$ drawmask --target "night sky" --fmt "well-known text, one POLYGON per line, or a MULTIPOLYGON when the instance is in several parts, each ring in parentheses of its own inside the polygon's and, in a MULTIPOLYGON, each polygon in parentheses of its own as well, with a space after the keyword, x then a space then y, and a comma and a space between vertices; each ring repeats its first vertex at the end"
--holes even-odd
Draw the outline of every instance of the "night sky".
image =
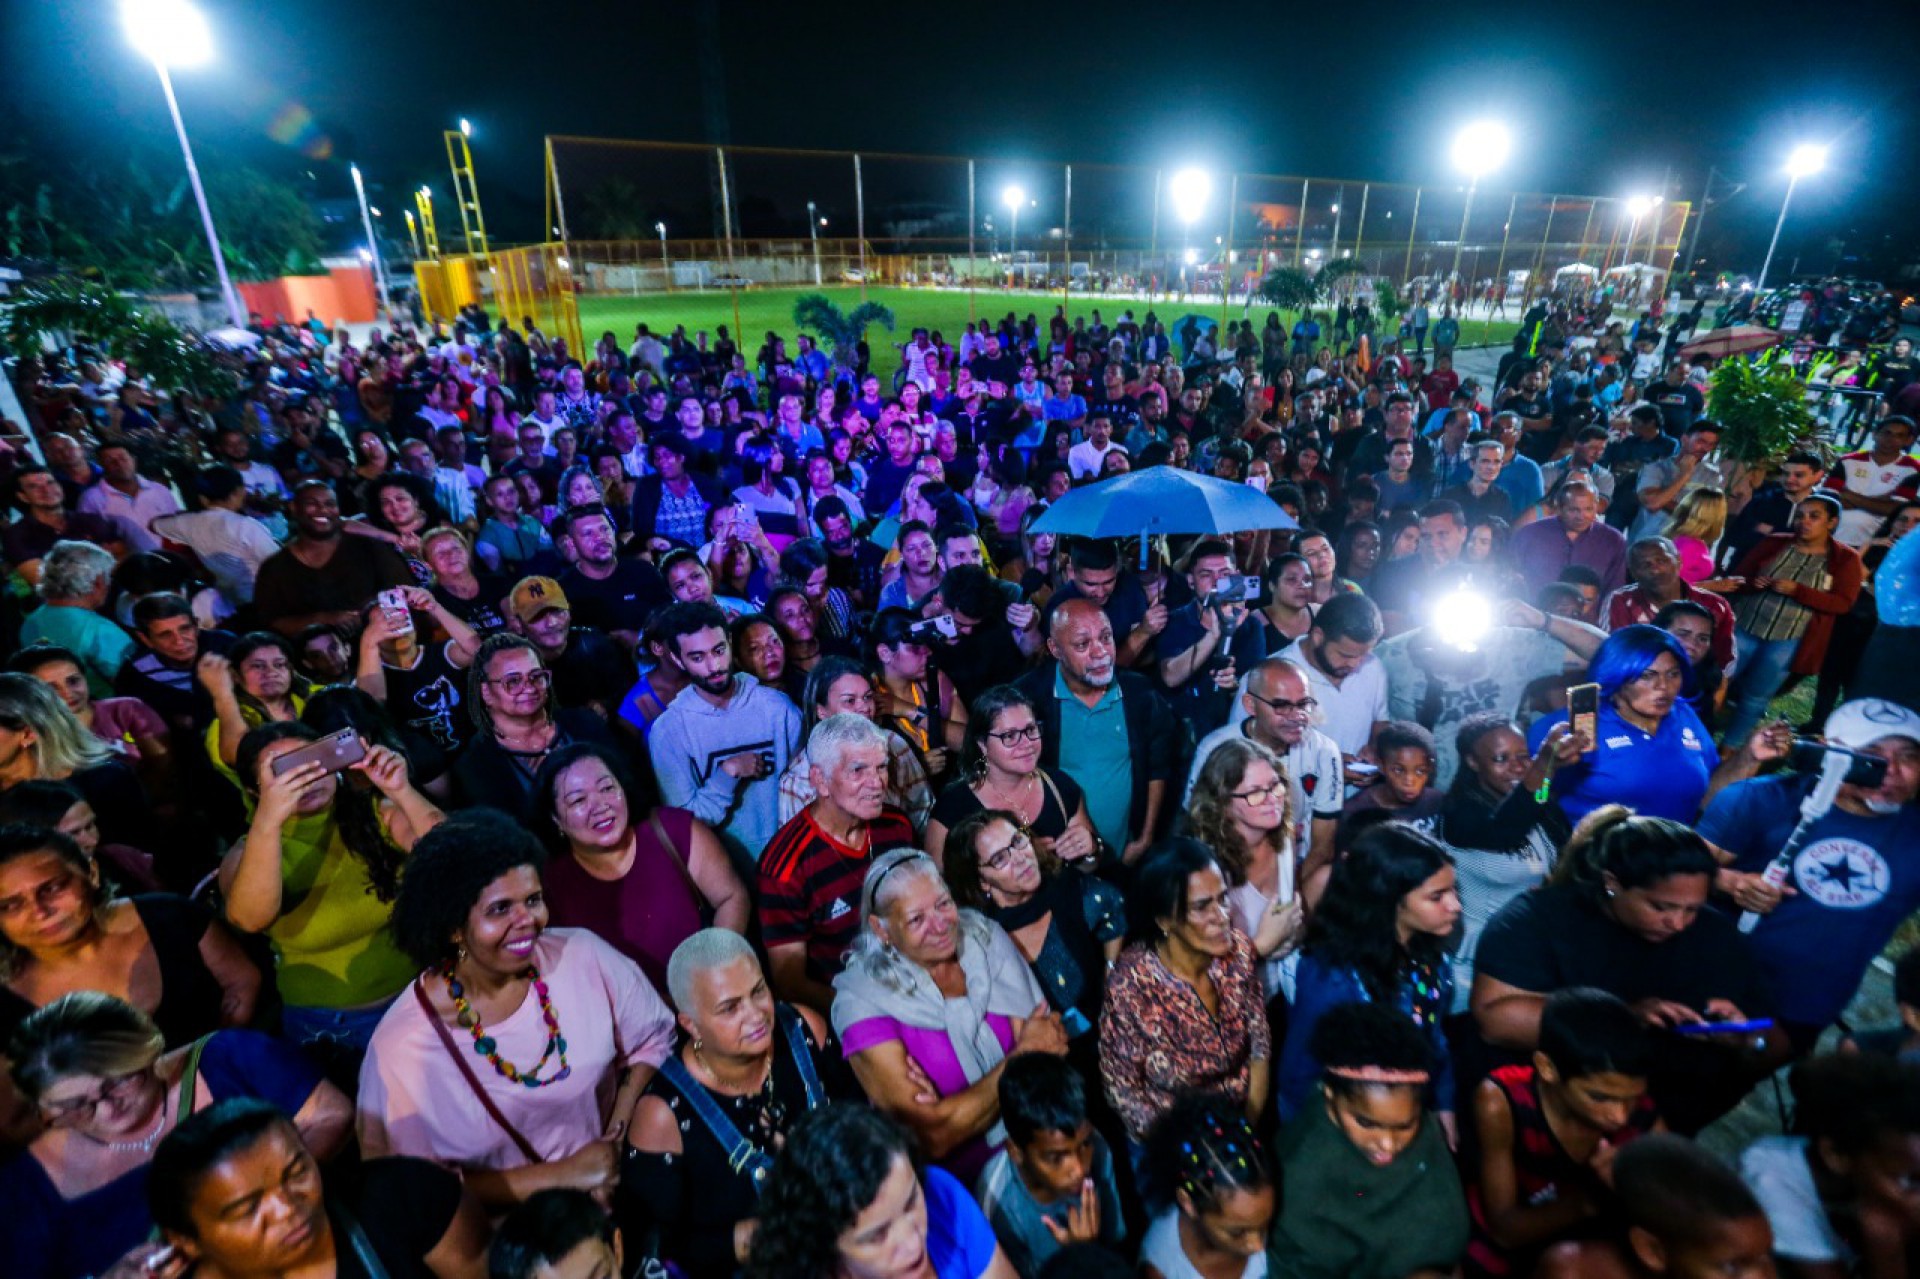
MULTIPOLYGON (((1427 183, 1451 183, 1446 144, 1456 126, 1483 114, 1505 118, 1516 131, 1513 160, 1483 187, 1615 195, 1655 191, 1671 165, 1674 198, 1697 198, 1709 164, 1749 186, 1710 217, 1704 249, 1720 263, 1755 269, 1785 188, 1779 165, 1795 142, 1831 141, 1830 170, 1800 186, 1784 246, 1817 270, 1833 239, 1879 256, 1881 270, 1920 258, 1920 230, 1905 210, 1920 161, 1920 11, 1911 0, 1870 0, 1810 16, 1805 5, 1626 3, 1581 7, 1500 4, 925 6, 863 3, 765 5, 726 0, 717 7, 731 141, 748 144, 1175 166, 1427 183)), ((314 176, 322 194, 350 194, 345 161, 355 158, 390 205, 422 181, 449 188, 439 130, 469 116, 483 198, 496 238, 523 240, 539 233, 542 135, 552 133, 706 142, 695 8, 498 0, 416 4, 338 0, 307 4, 201 0, 215 34, 217 62, 175 77, 190 131, 211 152, 314 176)), ((0 47, 4 92, 31 125, 74 147, 172 149, 154 74, 125 44, 112 2, 6 0, 0 47)))

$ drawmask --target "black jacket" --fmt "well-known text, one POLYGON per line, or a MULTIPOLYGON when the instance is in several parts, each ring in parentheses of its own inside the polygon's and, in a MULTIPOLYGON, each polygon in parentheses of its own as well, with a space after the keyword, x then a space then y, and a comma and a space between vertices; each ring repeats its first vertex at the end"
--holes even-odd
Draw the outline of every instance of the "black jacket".
MULTIPOLYGON (((1169 801, 1163 803, 1156 830, 1145 833, 1156 836, 1166 827, 1179 797, 1175 780, 1179 766, 1177 725, 1164 699, 1146 677, 1132 671, 1118 670, 1115 675, 1121 697, 1131 759, 1129 829, 1132 838, 1139 838, 1145 822, 1148 784, 1153 781, 1168 782, 1169 801)), ((1060 763, 1061 715, 1055 692, 1056 664, 1049 661, 1019 679, 1015 685, 1032 700, 1042 731, 1042 764, 1056 769, 1060 763)))

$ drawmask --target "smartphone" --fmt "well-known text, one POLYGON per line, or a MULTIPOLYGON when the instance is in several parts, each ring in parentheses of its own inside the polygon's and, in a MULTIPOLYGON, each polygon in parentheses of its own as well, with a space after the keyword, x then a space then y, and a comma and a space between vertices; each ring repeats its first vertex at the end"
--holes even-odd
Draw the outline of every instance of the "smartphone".
POLYGON ((953 616, 946 613, 933 618, 914 623, 909 628, 908 638, 913 643, 927 645, 942 641, 951 642, 958 637, 957 623, 953 616))
POLYGON ((1588 683, 1569 687, 1567 691, 1569 722, 1572 731, 1585 734, 1587 741, 1586 751, 1591 754, 1597 747, 1597 720, 1600 690, 1598 683, 1588 683))
POLYGON ((326 766, 328 773, 338 773, 366 758, 367 752, 366 745, 354 728, 345 728, 274 758, 271 769, 275 776, 280 776, 307 763, 318 762, 326 766))
POLYGON ((395 634, 409 634, 413 632, 414 625, 404 591, 398 588, 379 591, 377 598, 378 605, 386 616, 389 627, 395 634))
POLYGON ((1844 784, 1874 790, 1884 783, 1889 763, 1884 758, 1801 738, 1795 740, 1789 758, 1789 765, 1798 772, 1816 775, 1822 771, 1826 754, 1837 752, 1851 757, 1848 770, 1843 780, 1844 784))
POLYGON ((1378 777, 1380 771, 1378 766, 1360 761, 1355 761, 1344 766, 1344 771, 1348 779, 1358 779, 1363 782, 1369 782, 1378 777))
POLYGON ((1260 591, 1260 578, 1256 575, 1231 575, 1220 580, 1210 598, 1212 603, 1238 603, 1258 599, 1260 591))
POLYGON ((1676 1033, 1688 1035, 1743 1034, 1762 1032, 1772 1029, 1775 1023, 1772 1019, 1763 1018, 1754 1020, 1731 1022, 1709 1022, 1678 1025, 1668 1028, 1676 1033))

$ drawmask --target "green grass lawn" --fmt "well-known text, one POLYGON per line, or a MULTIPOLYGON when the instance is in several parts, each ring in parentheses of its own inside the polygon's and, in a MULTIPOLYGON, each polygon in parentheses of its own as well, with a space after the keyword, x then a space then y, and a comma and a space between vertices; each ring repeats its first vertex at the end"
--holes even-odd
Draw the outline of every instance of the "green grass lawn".
MULTIPOLYGON (((610 329, 623 344, 630 343, 636 323, 645 322, 658 334, 683 323, 690 334, 726 324, 750 357, 770 329, 790 338, 796 333, 792 313, 794 301, 804 293, 823 292, 849 310, 863 299, 856 286, 829 286, 823 289, 749 289, 740 291, 737 329, 732 295, 716 290, 638 296, 590 295, 578 299, 582 331, 589 346, 610 329)), ((915 326, 937 329, 955 346, 970 317, 997 319, 1011 310, 1023 318, 1029 311, 1045 323, 1059 304, 1060 294, 982 290, 975 295, 971 314, 967 293, 877 286, 867 290, 867 298, 892 308, 897 322, 893 334, 870 328, 868 336, 877 370, 886 379, 898 365, 898 353, 888 343, 905 341, 915 326)), ((1142 300, 1073 294, 1067 311, 1071 319, 1099 310, 1109 326, 1127 309, 1142 317, 1148 308, 1142 300)), ((1158 298, 1152 307, 1172 332, 1175 322, 1191 312, 1219 320, 1220 304, 1158 298)), ((1506 340, 1511 332, 1510 322, 1463 321, 1462 345, 1506 340)), ((1251 314, 1256 326, 1264 325, 1268 307, 1257 304, 1251 314)), ((1243 309, 1236 303, 1226 312, 1229 320, 1243 319, 1243 309)), ((1282 321, 1290 330, 1295 315, 1282 311, 1282 321)))

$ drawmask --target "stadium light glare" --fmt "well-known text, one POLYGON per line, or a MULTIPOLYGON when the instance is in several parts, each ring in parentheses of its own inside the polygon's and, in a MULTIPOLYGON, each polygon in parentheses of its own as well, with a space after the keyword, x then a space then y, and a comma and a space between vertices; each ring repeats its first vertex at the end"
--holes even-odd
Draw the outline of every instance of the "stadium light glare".
POLYGON ((1169 193, 1174 204, 1176 214, 1183 223, 1191 224, 1200 217, 1211 194, 1212 182, 1209 173, 1196 167, 1190 167, 1178 171, 1172 176, 1169 186, 1169 193))
POLYGON ((169 68, 189 68, 205 64, 214 56, 210 28, 203 14, 185 0, 125 0, 120 9, 127 37, 136 50, 158 66, 169 68))
POLYGON ((1456 135, 1451 148, 1451 158, 1454 166, 1475 181, 1501 167, 1509 156, 1511 148, 1511 134, 1505 125, 1497 121, 1483 120, 1466 125, 1456 135))

